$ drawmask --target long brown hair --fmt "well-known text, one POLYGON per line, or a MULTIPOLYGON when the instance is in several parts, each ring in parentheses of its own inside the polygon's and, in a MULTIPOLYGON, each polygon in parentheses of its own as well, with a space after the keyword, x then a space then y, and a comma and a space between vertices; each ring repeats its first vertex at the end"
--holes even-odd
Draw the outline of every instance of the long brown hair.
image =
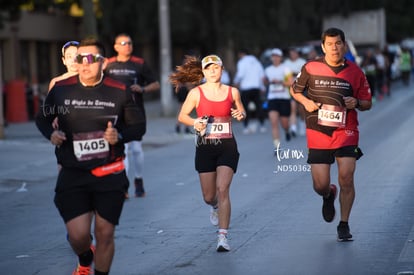
POLYGON ((177 92, 180 86, 187 84, 185 83, 190 83, 194 85, 199 85, 204 77, 202 70, 201 59, 193 56, 186 55, 184 59, 183 64, 176 67, 176 71, 170 74, 169 79, 170 83, 172 83, 175 87, 175 91, 177 92))

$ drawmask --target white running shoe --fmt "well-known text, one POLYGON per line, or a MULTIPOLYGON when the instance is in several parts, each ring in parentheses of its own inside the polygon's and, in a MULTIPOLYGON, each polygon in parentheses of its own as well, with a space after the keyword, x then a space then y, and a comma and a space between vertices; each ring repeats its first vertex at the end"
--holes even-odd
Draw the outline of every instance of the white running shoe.
POLYGON ((225 234, 218 234, 218 241, 217 248, 217 252, 226 252, 230 251, 230 247, 228 243, 228 240, 225 234))
POLYGON ((243 134, 246 135, 250 134, 251 132, 251 130, 247 127, 243 129, 243 134))
POLYGON ((219 223, 218 212, 218 208, 211 207, 210 212, 210 222, 213 224, 211 225, 217 226, 219 223))
POLYGON ((254 133, 253 134, 257 132, 258 127, 257 123, 250 123, 248 127, 250 131, 250 133, 254 133))
POLYGON ((259 133, 266 133, 267 132, 267 128, 265 126, 261 126, 259 131, 261 132, 259 133))
POLYGON ((297 135, 297 128, 296 124, 294 124, 290 126, 290 131, 291 137, 295 138, 297 135))

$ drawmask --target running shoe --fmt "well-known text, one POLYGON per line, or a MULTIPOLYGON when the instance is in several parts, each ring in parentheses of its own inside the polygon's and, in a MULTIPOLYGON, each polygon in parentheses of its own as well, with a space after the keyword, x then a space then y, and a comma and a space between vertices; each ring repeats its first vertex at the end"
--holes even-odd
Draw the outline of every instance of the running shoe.
POLYGON ((135 186, 135 197, 145 197, 146 194, 144 188, 143 183, 143 179, 141 178, 136 178, 134 182, 135 186))
POLYGON ((250 123, 248 127, 250 131, 250 133, 254 134, 255 132, 256 134, 258 126, 257 123, 250 123))
POLYGON ((350 234, 350 229, 348 224, 346 224, 340 223, 337 227, 337 240, 340 242, 352 241, 354 239, 352 239, 353 237, 351 233, 350 234))
POLYGON ((286 131, 285 136, 286 141, 290 141, 291 139, 291 135, 288 131, 287 133, 286 131))
MULTIPOLYGON (((72 275, 88 275, 93 274, 93 270, 92 266, 93 260, 89 266, 81 266, 78 262, 78 264, 76 268, 73 272, 72 275)), ((95 254, 95 247, 92 243, 90 246, 91 251, 92 249, 93 254, 95 254)))
POLYGON ((91 266, 86 266, 88 267, 83 266, 82 267, 79 263, 77 267, 73 272, 72 275, 88 275, 93 274, 93 271, 91 266))
POLYGON ((295 125, 291 125, 290 127, 290 131, 291 137, 295 138, 297 135, 297 126, 295 125))
POLYGON ((263 126, 261 126, 259 130, 261 134, 262 133, 266 133, 267 132, 267 128, 263 126))
POLYGON ((228 243, 228 240, 225 234, 218 234, 218 241, 217 248, 217 252, 226 252, 230 251, 230 247, 228 243))
POLYGON ((218 208, 211 207, 210 212, 210 221, 212 225, 217 226, 219 224, 218 213, 218 208))
POLYGON ((306 125, 304 121, 303 120, 299 120, 299 131, 298 131, 300 136, 305 136, 306 134, 306 125))
POLYGON ((243 129, 243 134, 246 135, 251 134, 251 130, 250 129, 246 127, 246 128, 243 129))
POLYGON ((331 222, 334 220, 335 216, 335 208, 334 203, 337 193, 337 189, 335 185, 331 183, 330 188, 330 194, 328 198, 323 197, 323 204, 322 211, 323 217, 326 222, 331 222))

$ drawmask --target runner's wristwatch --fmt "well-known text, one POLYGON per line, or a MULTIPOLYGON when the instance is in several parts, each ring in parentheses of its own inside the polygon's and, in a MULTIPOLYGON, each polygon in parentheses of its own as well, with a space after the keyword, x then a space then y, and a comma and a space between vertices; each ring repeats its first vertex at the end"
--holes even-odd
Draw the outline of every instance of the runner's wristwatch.
POLYGON ((359 109, 361 105, 360 106, 360 101, 361 100, 357 99, 357 103, 355 107, 355 109, 359 109))

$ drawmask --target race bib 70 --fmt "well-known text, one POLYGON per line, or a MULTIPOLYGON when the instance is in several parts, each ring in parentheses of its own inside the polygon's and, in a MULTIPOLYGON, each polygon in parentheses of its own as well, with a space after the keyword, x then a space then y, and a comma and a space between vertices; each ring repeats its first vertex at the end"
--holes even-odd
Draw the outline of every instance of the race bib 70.
POLYGON ((213 121, 208 122, 206 130, 206 134, 205 138, 209 139, 216 138, 230 138, 232 137, 231 118, 229 117, 215 117, 209 119, 213 121))

